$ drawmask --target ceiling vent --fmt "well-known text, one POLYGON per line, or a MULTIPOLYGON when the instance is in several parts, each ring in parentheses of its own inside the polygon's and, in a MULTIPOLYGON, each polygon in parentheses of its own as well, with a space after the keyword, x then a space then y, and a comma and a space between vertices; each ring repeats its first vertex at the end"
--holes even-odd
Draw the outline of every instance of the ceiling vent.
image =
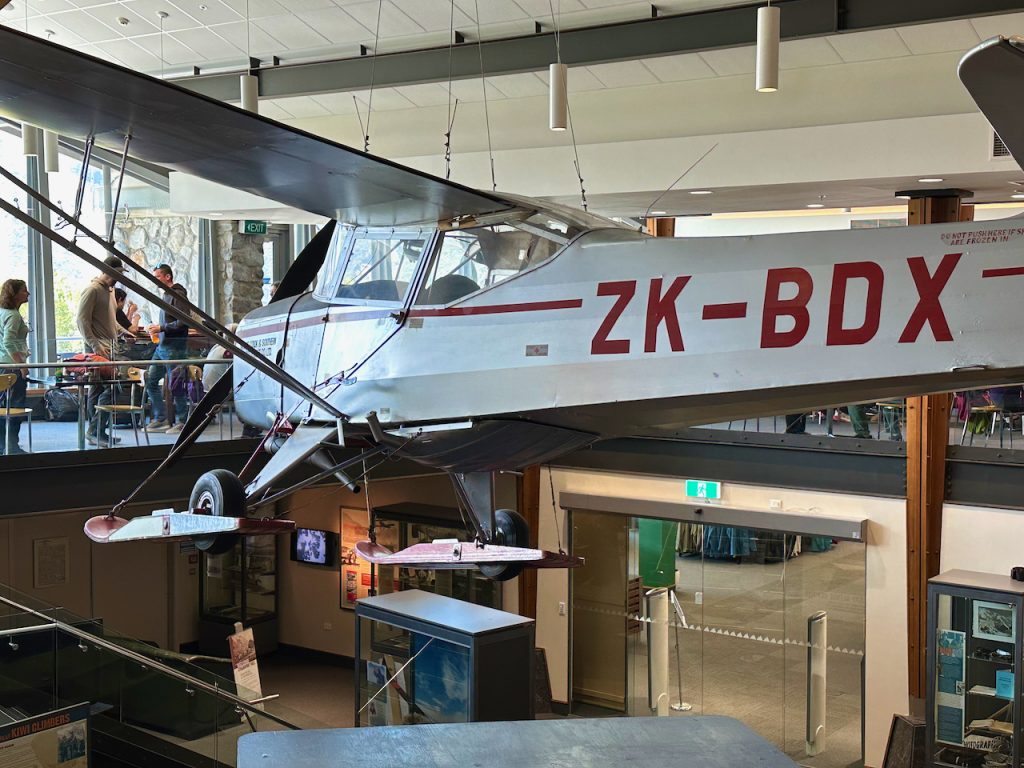
POLYGON ((1010 152, 1000 137, 993 131, 991 135, 992 136, 991 147, 991 159, 1008 158, 1012 156, 1010 152))

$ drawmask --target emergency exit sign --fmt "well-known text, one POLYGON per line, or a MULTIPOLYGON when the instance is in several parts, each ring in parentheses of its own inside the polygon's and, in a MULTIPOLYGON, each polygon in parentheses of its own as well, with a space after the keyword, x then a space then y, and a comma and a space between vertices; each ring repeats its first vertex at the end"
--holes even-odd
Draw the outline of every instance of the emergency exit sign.
POLYGON ((685 480, 685 493, 687 497, 700 498, 716 500, 721 498, 721 483, 716 481, 692 479, 685 480))
POLYGON ((268 223, 265 221, 258 221, 246 220, 241 222, 240 223, 239 233, 249 235, 266 235, 268 230, 268 223))

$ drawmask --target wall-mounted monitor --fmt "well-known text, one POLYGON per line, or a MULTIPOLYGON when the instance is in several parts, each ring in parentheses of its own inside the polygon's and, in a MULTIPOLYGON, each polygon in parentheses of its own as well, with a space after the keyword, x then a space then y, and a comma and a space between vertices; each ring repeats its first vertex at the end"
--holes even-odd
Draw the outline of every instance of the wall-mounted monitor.
POLYGON ((307 564, 328 567, 336 567, 338 563, 338 556, 340 544, 338 533, 324 530, 304 528, 298 528, 292 533, 291 544, 291 560, 307 564))

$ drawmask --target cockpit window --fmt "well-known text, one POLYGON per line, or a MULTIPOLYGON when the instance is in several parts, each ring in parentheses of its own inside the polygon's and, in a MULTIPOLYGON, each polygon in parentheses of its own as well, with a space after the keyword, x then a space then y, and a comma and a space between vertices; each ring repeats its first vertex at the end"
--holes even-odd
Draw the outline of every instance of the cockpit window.
POLYGON ((445 232, 436 259, 430 267, 423 287, 415 303, 419 305, 445 305, 479 290, 496 284, 550 258, 560 246, 560 242, 505 224, 445 232))
POLYGON ((335 298, 401 302, 405 296, 431 238, 429 231, 399 231, 377 232, 357 231, 335 294, 335 298))

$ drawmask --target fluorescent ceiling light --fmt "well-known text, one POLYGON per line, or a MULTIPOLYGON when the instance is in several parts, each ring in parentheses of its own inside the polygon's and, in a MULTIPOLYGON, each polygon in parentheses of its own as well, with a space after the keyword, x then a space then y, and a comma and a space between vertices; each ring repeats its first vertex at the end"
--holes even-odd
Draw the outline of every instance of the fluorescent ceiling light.
POLYGON ((922 178, 918 179, 918 183, 939 183, 944 181, 944 178, 934 177, 930 177, 926 178, 922 178))
POLYGON ((1010 196, 1014 199, 1024 199, 1024 193, 1016 193, 1010 196))
POLYGON ((713 190, 691 190, 688 194, 695 195, 708 195, 713 194, 713 190))
POLYGON ((813 203, 811 204, 807 204, 807 208, 817 209, 826 207, 821 203, 813 203))
POLYGON ((655 211, 651 211, 650 214, 656 216, 664 215, 668 212, 661 210, 657 210, 655 211))

